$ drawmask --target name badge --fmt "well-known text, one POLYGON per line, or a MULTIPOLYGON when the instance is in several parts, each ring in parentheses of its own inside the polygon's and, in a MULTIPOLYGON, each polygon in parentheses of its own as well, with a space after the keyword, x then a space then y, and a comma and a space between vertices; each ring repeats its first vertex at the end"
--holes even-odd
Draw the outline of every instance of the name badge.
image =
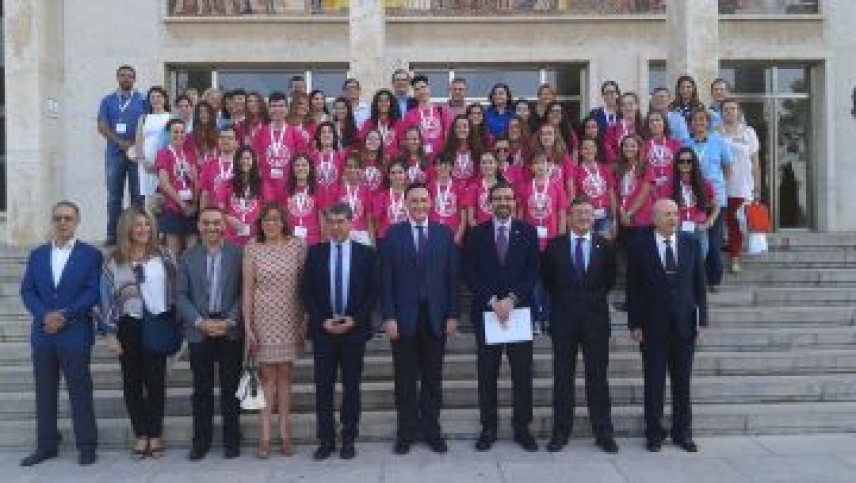
POLYGON ((115 126, 115 132, 118 134, 126 134, 127 132, 127 124, 125 123, 117 123, 115 126))
POLYGON ((284 176, 283 169, 281 168, 271 168, 271 177, 274 179, 282 179, 284 176))
POLYGON ((239 224, 237 231, 237 235, 243 237, 250 236, 251 230, 251 229, 250 225, 246 224, 241 224, 240 226, 239 224))
POLYGON ((693 221, 686 220, 681 222, 681 231, 695 233, 696 229, 696 223, 693 221))
POLYGON ((424 146, 423 144, 423 149, 426 154, 432 154, 433 150, 433 146, 430 144, 425 144, 424 146))
POLYGON ((547 227, 542 226, 538 226, 537 228, 536 226, 537 232, 538 239, 547 238, 548 234, 548 230, 547 227))
POLYGON ((179 190, 179 196, 182 201, 191 201, 193 198, 193 194, 191 190, 189 189, 181 189, 183 190, 179 190))
POLYGON ((305 239, 307 238, 308 232, 307 228, 299 225, 294 227, 293 231, 293 235, 300 238, 305 239))

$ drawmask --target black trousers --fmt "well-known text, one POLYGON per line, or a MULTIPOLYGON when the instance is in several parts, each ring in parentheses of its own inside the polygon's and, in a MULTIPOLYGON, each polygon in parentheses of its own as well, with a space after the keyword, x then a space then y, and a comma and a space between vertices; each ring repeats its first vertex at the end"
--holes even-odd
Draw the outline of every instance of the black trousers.
POLYGON ((190 350, 190 362, 193 384, 192 406, 193 410, 193 448, 205 451, 210 448, 212 437, 212 423, 214 404, 213 392, 216 364, 220 383, 220 406, 223 424, 223 443, 226 448, 232 449, 240 446, 240 403, 235 395, 242 371, 243 357, 243 342, 239 340, 231 340, 226 337, 214 338, 206 337, 203 341, 189 344, 190 350))
POLYGON ((142 341, 142 320, 126 316, 120 319, 118 323, 117 337, 121 345, 123 353, 119 356, 123 379, 123 394, 128 414, 136 437, 160 438, 162 434, 165 400, 165 379, 166 357, 157 355, 145 350, 142 341))
POLYGON ((93 406, 93 386, 90 369, 91 345, 70 348, 56 345, 45 347, 33 347, 32 356, 36 389, 37 427, 38 451, 52 452, 57 450, 61 439, 57 423, 60 374, 65 379, 71 405, 72 419, 77 449, 81 452, 95 451, 97 447, 97 429, 93 406))
POLYGON ((365 339, 351 339, 333 336, 321 335, 313 339, 314 372, 316 392, 317 437, 321 442, 330 443, 335 442, 335 385, 341 371, 342 395, 340 414, 342 440, 352 442, 357 438, 361 409, 361 383, 365 350, 365 339))
POLYGON ((439 416, 442 405, 442 373, 445 348, 445 337, 434 334, 430 326, 427 307, 421 307, 416 331, 413 335, 403 336, 392 342, 393 359, 395 371, 395 400, 397 415, 397 438, 406 441, 414 441, 421 435, 424 439, 429 440, 441 437, 442 433, 439 422, 439 416))
POLYGON ((580 327, 572 331, 570 336, 552 337, 554 390, 553 395, 553 432, 567 437, 572 433, 575 403, 575 380, 577 355, 581 348, 583 355, 586 399, 593 436, 597 438, 611 437, 614 431, 611 416, 611 396, 607 378, 609 355, 609 337, 607 333, 597 333, 580 327))
POLYGON ((644 367, 645 420, 646 424, 645 435, 648 441, 664 440, 666 434, 661 422, 663 413, 666 371, 671 380, 672 406, 672 418, 671 437, 677 441, 692 438, 691 425, 690 384, 695 344, 695 340, 684 340, 673 330, 669 330, 667 334, 659 337, 646 337, 645 343, 641 345, 644 367))
POLYGON ((532 342, 522 342, 506 344, 487 345, 480 341, 477 348, 478 393, 481 425, 484 431, 496 432, 498 424, 497 380, 499 375, 503 351, 507 354, 511 374, 513 389, 513 411, 512 424, 515 434, 528 432, 533 412, 533 390, 532 369, 533 347, 532 342))

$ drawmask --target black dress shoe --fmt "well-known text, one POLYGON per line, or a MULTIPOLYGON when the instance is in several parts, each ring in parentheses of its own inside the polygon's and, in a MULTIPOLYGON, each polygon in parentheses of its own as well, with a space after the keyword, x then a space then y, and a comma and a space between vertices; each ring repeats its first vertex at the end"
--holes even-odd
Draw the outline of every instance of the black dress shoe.
POLYGON ((475 449, 478 451, 489 451, 496 440, 496 435, 495 431, 482 431, 478 439, 475 444, 475 449))
POLYGON ((339 455, 341 459, 346 459, 346 460, 355 458, 356 453, 355 446, 352 441, 344 441, 340 449, 339 455))
POLYGON ((240 457, 240 447, 226 447, 224 450, 224 458, 227 459, 234 459, 240 457))
POLYGON ((187 456, 190 461, 198 461, 204 459, 207 455, 208 450, 203 449, 199 448, 192 448, 187 456))
POLYGON ((662 448, 662 440, 648 440, 646 443, 646 449, 650 452, 660 452, 662 448))
POLYGON ((394 454, 400 455, 404 455, 409 453, 411 449, 412 442, 410 441, 398 439, 395 443, 393 449, 394 454))
POLYGON ((680 440, 674 441, 675 445, 687 452, 692 452, 690 453, 698 452, 698 448, 695 442, 691 439, 684 439, 680 440))
POLYGON ((550 452, 557 452, 561 451, 567 445, 568 441, 568 437, 563 434, 554 432, 547 446, 547 450, 550 452))
POLYGON ((36 465, 50 459, 54 458, 58 456, 58 450, 47 451, 38 450, 24 458, 20 462, 20 466, 24 467, 28 467, 36 465))
POLYGON ((326 443, 321 443, 313 454, 313 459, 317 461, 325 460, 330 457, 335 450, 335 446, 333 443, 325 442, 326 443))
POLYGON ((513 439, 522 448, 527 451, 532 452, 538 451, 538 444, 534 437, 528 432, 523 433, 516 433, 513 439))
POLYGON ((611 437, 605 437, 596 439, 596 445, 600 447, 603 451, 607 453, 614 454, 619 452, 619 448, 615 440, 611 437))
POLYGON ((432 451, 439 454, 443 454, 448 451, 448 447, 446 442, 444 438, 440 437, 435 437, 437 438, 432 438, 426 441, 428 445, 432 451))
POLYGON ((97 455, 95 451, 84 451, 79 453, 78 460, 79 465, 84 466, 88 466, 94 464, 97 460, 97 455))

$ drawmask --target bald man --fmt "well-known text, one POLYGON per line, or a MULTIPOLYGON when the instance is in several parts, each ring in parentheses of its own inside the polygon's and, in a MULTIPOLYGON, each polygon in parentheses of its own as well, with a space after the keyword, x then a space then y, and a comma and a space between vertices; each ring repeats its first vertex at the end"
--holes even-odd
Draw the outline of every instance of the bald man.
POLYGON ((693 442, 691 426, 690 383, 695 345, 707 323, 706 285, 704 271, 704 261, 698 241, 677 231, 679 221, 677 205, 671 200, 661 199, 654 204, 654 232, 638 238, 635 244, 629 247, 628 259, 627 292, 628 324, 633 340, 640 344, 644 368, 645 416, 647 449, 652 452, 660 451, 666 436, 662 423, 666 371, 670 376, 672 393, 672 416, 671 439, 677 446, 688 452, 698 452, 697 445, 693 442))

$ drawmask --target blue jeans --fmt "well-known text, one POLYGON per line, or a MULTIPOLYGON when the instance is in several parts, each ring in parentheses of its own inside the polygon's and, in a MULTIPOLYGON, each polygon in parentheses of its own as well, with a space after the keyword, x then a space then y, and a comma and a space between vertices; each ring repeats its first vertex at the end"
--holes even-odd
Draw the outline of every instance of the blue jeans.
POLYGON ((127 158, 125 152, 109 150, 105 154, 105 182, 107 190, 107 211, 108 215, 107 238, 112 241, 116 239, 116 231, 118 220, 123 209, 124 188, 127 181, 130 203, 144 207, 144 198, 140 195, 139 186, 138 166, 127 158))
POLYGON ((721 284, 723 273, 722 252, 721 254, 724 226, 722 213, 716 219, 714 223, 707 231, 708 247, 705 259, 705 264, 708 286, 717 286, 721 284))

